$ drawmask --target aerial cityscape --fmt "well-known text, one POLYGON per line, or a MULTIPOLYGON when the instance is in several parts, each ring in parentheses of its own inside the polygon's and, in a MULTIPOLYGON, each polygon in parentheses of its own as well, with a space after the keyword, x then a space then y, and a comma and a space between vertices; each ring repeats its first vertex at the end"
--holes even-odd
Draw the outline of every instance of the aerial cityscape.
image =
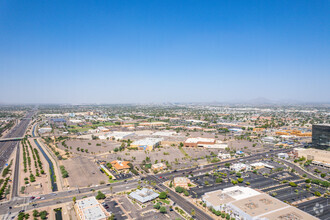
POLYGON ((329 0, 311 1, 224 1, 190 1, 186 0, 168 1, 37 1, 5 1, 0 2, 0 143, 0 219, 99 220, 194 220, 330 220, 330 10, 329 0))

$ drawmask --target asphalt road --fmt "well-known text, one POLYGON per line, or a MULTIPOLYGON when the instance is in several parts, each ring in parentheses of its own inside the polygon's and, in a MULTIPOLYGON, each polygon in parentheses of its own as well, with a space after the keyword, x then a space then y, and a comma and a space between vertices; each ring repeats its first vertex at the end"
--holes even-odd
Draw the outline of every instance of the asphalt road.
POLYGON ((98 190, 106 194, 115 193, 132 189, 137 188, 139 182, 135 180, 131 180, 126 182, 121 182, 94 187, 64 191, 56 193, 52 193, 38 196, 45 199, 40 199, 31 201, 29 197, 16 197, 11 200, 7 202, 0 203, 0 215, 6 215, 9 211, 12 213, 17 213, 21 210, 25 210, 25 211, 37 208, 45 207, 68 202, 72 201, 72 197, 76 197, 78 201, 78 199, 82 199, 84 197, 95 196, 98 190), (110 191, 110 186, 113 188, 110 191), (10 206, 13 209, 9 209, 10 206))
MULTIPOLYGON (((174 202, 183 209, 190 215, 192 210, 194 209, 196 214, 195 215, 195 219, 200 220, 212 220, 213 218, 201 210, 193 204, 190 202, 186 200, 176 193, 170 190, 168 190, 168 195, 173 202, 174 202)), ((155 181, 157 184, 157 186, 158 190, 162 191, 166 191, 168 189, 162 183, 162 181, 158 178, 154 176, 149 176, 151 180, 155 181)))
MULTIPOLYGON (((31 120, 32 115, 36 112, 32 111, 30 112, 28 112, 26 116, 21 120, 19 124, 18 124, 13 128, 11 130, 4 138, 23 137, 29 124, 31 120)), ((8 141, 4 142, 0 142, 0 169, 1 171, 7 162, 9 157, 12 153, 14 149, 19 141, 8 141)))
POLYGON ((215 166, 219 167, 223 167, 227 163, 233 163, 241 161, 242 162, 265 158, 267 157, 266 154, 269 157, 273 156, 277 156, 277 153, 282 152, 287 152, 291 151, 291 147, 290 149, 281 149, 268 152, 264 152, 241 158, 237 158, 229 160, 201 166, 198 168, 196 167, 179 170, 176 171, 178 172, 174 172, 174 171, 162 174, 158 174, 154 176, 159 177, 165 177, 163 181, 163 182, 166 181, 166 178, 172 178, 182 176, 184 176, 188 174, 193 174, 195 175, 199 173, 209 172, 213 170, 215 166))
POLYGON ((287 165, 288 166, 294 169, 301 175, 302 175, 306 174, 307 178, 312 179, 318 179, 322 181, 323 181, 325 180, 321 178, 314 175, 312 175, 308 172, 297 165, 282 159, 279 160, 281 161, 287 165))

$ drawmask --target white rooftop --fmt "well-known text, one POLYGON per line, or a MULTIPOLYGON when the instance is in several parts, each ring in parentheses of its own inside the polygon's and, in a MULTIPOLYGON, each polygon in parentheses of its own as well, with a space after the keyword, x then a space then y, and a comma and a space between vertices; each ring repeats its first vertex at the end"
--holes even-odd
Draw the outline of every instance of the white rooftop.
POLYGON ((143 139, 134 141, 131 145, 154 145, 163 140, 162 138, 147 138, 143 139))
POLYGON ((261 194, 259 192, 253 189, 248 187, 234 186, 232 187, 231 187, 223 189, 223 193, 226 194, 236 200, 239 200, 247 198, 261 194))
POLYGON ((107 217, 106 215, 100 206, 100 205, 96 199, 94 198, 96 197, 89 197, 81 200, 77 200, 77 204, 78 208, 83 214, 83 219, 88 220, 95 220, 104 219, 107 217))
POLYGON ((199 137, 197 138, 189 138, 184 142, 187 143, 191 143, 206 142, 213 142, 216 140, 211 138, 205 138, 199 137))
POLYGON ((134 199, 142 203, 144 203, 152 200, 158 197, 159 195, 159 194, 155 192, 151 189, 145 188, 140 189, 142 190, 137 190, 133 192, 130 193, 129 196, 134 199))

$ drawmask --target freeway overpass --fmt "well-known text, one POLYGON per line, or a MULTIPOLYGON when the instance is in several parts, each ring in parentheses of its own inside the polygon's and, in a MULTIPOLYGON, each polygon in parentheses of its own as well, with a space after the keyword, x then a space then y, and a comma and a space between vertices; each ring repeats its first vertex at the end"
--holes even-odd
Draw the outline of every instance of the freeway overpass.
POLYGON ((0 139, 0 142, 13 141, 18 141, 23 139, 25 137, 12 137, 8 138, 4 138, 0 139))

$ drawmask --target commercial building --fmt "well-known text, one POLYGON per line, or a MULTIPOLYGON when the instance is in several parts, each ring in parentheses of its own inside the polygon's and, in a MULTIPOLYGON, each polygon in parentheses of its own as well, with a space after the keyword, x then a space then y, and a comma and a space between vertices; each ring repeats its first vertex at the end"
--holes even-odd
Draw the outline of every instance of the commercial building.
POLYGON ((129 168, 131 167, 127 164, 131 163, 128 161, 124 161, 116 160, 111 162, 112 167, 116 169, 118 171, 123 171, 131 169, 129 168))
POLYGON ((80 220, 106 220, 110 215, 104 208, 95 198, 96 197, 90 197, 86 198, 79 200, 76 201, 75 208, 78 216, 80 220))
POLYGON ((238 186, 233 186, 235 187, 231 187, 207 193, 202 197, 203 202, 205 202, 208 207, 212 207, 218 211, 224 211, 230 214, 230 216, 236 219, 247 220, 286 219, 307 220, 311 220, 318 219, 312 216, 269 195, 268 194, 259 192, 251 188, 238 186))
POLYGON ((184 143, 184 147, 203 147, 207 145, 212 145, 216 144, 216 140, 211 138, 203 138, 199 137, 197 138, 188 138, 184 143))
POLYGON ((256 163, 251 163, 250 165, 252 169, 261 169, 265 168, 274 169, 274 166, 272 166, 266 163, 260 162, 254 162, 256 163))
POLYGON ((293 153, 296 157, 304 157, 308 160, 312 160, 312 164, 330 168, 330 151, 315 149, 311 148, 307 149, 303 148, 294 148, 293 153))
POLYGON ((318 125, 313 125, 312 128, 312 143, 313 147, 318 149, 325 150, 330 149, 330 124, 320 124, 318 125))
POLYGON ((230 159, 231 157, 231 155, 227 153, 223 153, 219 152, 218 154, 218 158, 223 159, 230 159))
POLYGON ((190 187, 187 185, 191 183, 191 182, 189 178, 183 177, 175 177, 173 181, 174 188, 175 187, 179 186, 182 187, 186 188, 190 187))
POLYGON ((287 153, 278 153, 278 155, 277 156, 282 159, 286 159, 290 157, 289 156, 287 153))
POLYGON ((146 139, 137 140, 130 144, 130 147, 137 148, 140 150, 148 150, 150 151, 154 149, 154 147, 158 146, 161 142, 164 139, 160 138, 144 138, 146 139))
POLYGON ((129 132, 124 132, 116 131, 114 132, 113 132, 107 135, 109 137, 112 139, 112 138, 116 140, 121 140, 128 137, 133 135, 135 133, 129 132))
POLYGON ((158 164, 153 164, 151 167, 152 170, 155 171, 159 171, 163 170, 167 168, 166 164, 162 163, 156 163, 158 164))
POLYGON ((137 201, 141 203, 145 203, 153 200, 159 196, 159 194, 155 192, 151 189, 147 188, 142 188, 141 190, 137 190, 129 194, 129 197, 136 200, 137 201))
POLYGON ((46 127, 42 128, 39 128, 38 131, 40 134, 48 133, 52 131, 52 128, 50 127, 46 127))
POLYGON ((232 170, 236 172, 240 172, 247 171, 251 170, 251 166, 246 164, 240 163, 234 163, 236 164, 232 164, 230 167, 230 170, 232 170))

